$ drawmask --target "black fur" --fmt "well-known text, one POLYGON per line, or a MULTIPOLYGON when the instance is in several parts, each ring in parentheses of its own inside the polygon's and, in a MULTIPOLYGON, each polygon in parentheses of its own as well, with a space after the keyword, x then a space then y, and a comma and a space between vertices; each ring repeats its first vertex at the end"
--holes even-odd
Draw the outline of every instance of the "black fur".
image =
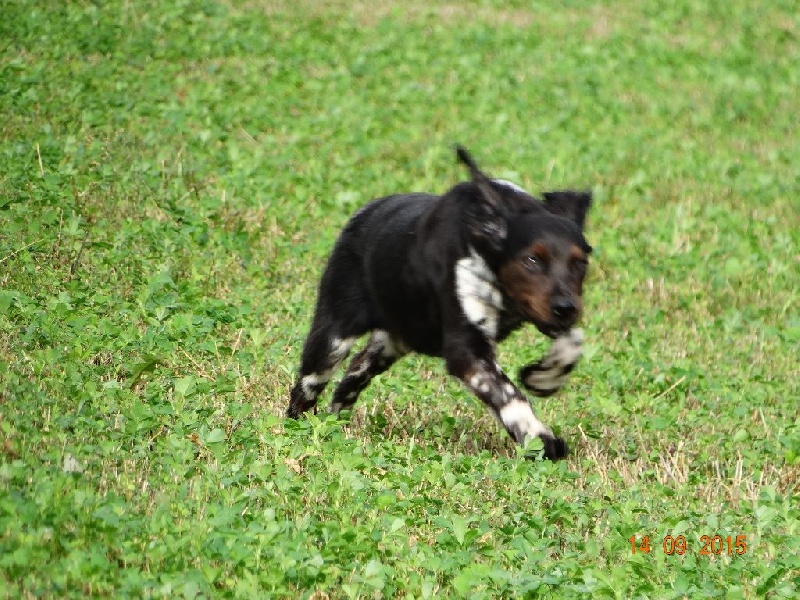
MULTIPOLYGON (((509 183, 492 180, 482 173, 465 149, 458 147, 457 156, 470 170, 472 181, 458 184, 441 196, 424 193, 394 195, 375 200, 358 211, 341 232, 322 276, 315 315, 305 346, 298 380, 292 391, 287 415, 294 417, 316 406, 317 397, 360 335, 373 332, 365 348, 354 358, 334 394, 332 411, 350 407, 371 379, 408 351, 443 357, 451 374, 461 379, 496 415, 519 444, 532 434, 543 438, 545 457, 556 460, 567 455, 567 445, 534 417, 527 400, 495 363, 495 344, 527 321, 555 340, 553 348, 565 342, 582 311, 581 290, 590 248, 581 231, 592 199, 589 193, 565 191, 545 193, 543 203, 509 183)), ((536 392, 552 393, 578 360, 571 353, 564 361, 551 357, 523 369, 523 381, 536 392), (558 365, 554 383, 525 378, 535 369, 547 376, 548 362, 558 365)))

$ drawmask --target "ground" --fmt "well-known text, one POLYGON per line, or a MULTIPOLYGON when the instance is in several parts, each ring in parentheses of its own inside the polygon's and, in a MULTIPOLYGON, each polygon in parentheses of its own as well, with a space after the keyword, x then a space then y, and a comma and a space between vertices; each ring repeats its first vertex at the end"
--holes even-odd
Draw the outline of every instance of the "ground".
MULTIPOLYGON (((3 5, 0 26, 0 441, 0 595, 15 597, 221 596, 306 598, 427 597, 794 598, 800 587, 800 423, 798 382, 800 235, 796 89, 800 88, 800 29, 795 2, 550 3, 490 0, 463 3, 225 0, 54 2, 24 0, 3 5), (442 361, 410 356, 374 382, 349 417, 283 418, 327 252, 349 215, 372 197, 400 191, 443 191, 466 176, 453 157, 456 143, 465 145, 488 172, 537 192, 567 187, 593 190, 596 200, 586 231, 594 249, 585 298, 586 353, 563 392, 535 403, 537 414, 569 442, 573 453, 560 463, 525 460, 482 406, 446 374, 442 361)), ((501 345, 501 363, 512 373, 546 351, 544 339, 529 327, 501 345)))

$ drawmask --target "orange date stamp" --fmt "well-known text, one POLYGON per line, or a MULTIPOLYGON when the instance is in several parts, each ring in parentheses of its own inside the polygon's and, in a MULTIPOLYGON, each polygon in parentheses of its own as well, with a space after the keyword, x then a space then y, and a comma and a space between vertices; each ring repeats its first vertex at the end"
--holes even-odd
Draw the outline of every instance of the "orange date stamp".
MULTIPOLYGON (((740 556, 747 553, 747 544, 746 535, 727 536, 715 535, 701 535, 699 541, 699 547, 691 547, 685 535, 672 536, 667 534, 663 539, 661 546, 665 555, 682 555, 693 551, 706 556, 740 556)), ((639 537, 634 535, 628 538, 632 554, 641 553, 649 554, 651 552, 650 535, 639 537)))

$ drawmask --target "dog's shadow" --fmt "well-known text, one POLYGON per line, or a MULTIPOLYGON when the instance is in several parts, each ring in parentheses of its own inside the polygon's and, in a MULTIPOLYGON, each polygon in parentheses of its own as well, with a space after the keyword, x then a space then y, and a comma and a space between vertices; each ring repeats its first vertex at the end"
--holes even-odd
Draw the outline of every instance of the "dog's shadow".
POLYGON ((510 458, 516 455, 514 443, 510 438, 501 435, 500 425, 479 406, 467 406, 448 412, 433 410, 421 410, 417 402, 399 403, 395 405, 394 401, 378 394, 374 399, 363 398, 367 401, 353 410, 343 428, 351 436, 363 436, 378 440, 389 440, 395 443, 405 443, 412 440, 418 448, 430 451, 475 455, 485 452, 510 458))

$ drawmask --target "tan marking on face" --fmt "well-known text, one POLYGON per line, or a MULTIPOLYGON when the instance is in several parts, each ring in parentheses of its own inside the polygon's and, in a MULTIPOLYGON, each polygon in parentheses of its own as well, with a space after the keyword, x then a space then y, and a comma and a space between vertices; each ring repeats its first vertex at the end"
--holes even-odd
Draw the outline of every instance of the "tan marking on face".
POLYGON ((576 245, 572 245, 570 249, 570 260, 575 261, 583 261, 587 260, 587 255, 580 247, 576 245))
POLYGON ((551 306, 553 294, 568 292, 577 308, 576 319, 582 312, 582 278, 571 276, 558 280, 552 275, 553 267, 563 261, 572 264, 576 261, 586 261, 587 255, 578 245, 571 245, 567 255, 554 255, 544 242, 536 242, 518 254, 519 259, 511 260, 501 268, 498 274, 498 280, 505 291, 527 317, 535 322, 550 323, 553 318, 551 306), (532 271, 524 266, 522 258, 532 255, 542 262, 542 271, 532 271))
POLYGON ((546 261, 550 260, 550 252, 548 248, 545 244, 541 242, 537 242, 532 245, 529 249, 528 255, 531 255, 546 261))
MULTIPOLYGON (((580 262, 588 263, 588 256, 585 251, 575 244, 570 249, 569 259, 571 263, 580 262)), ((578 314, 581 314, 583 306, 581 297, 584 277, 579 277, 575 282, 573 291, 578 309, 578 314)))
POLYGON ((575 321, 577 321, 580 317, 582 315, 583 307, 582 297, 580 295, 580 284, 579 287, 578 292, 574 297, 574 301, 576 308, 576 317, 575 321))
MULTIPOLYGON (((526 268, 521 260, 512 260, 502 266, 498 274, 498 280, 508 296, 512 299, 526 316, 536 321, 548 322, 552 319, 551 308, 551 297, 553 289, 553 284, 551 278, 543 272, 535 273, 526 268)), ((536 256, 543 260, 549 253, 543 243, 535 243, 521 256, 536 256)))

